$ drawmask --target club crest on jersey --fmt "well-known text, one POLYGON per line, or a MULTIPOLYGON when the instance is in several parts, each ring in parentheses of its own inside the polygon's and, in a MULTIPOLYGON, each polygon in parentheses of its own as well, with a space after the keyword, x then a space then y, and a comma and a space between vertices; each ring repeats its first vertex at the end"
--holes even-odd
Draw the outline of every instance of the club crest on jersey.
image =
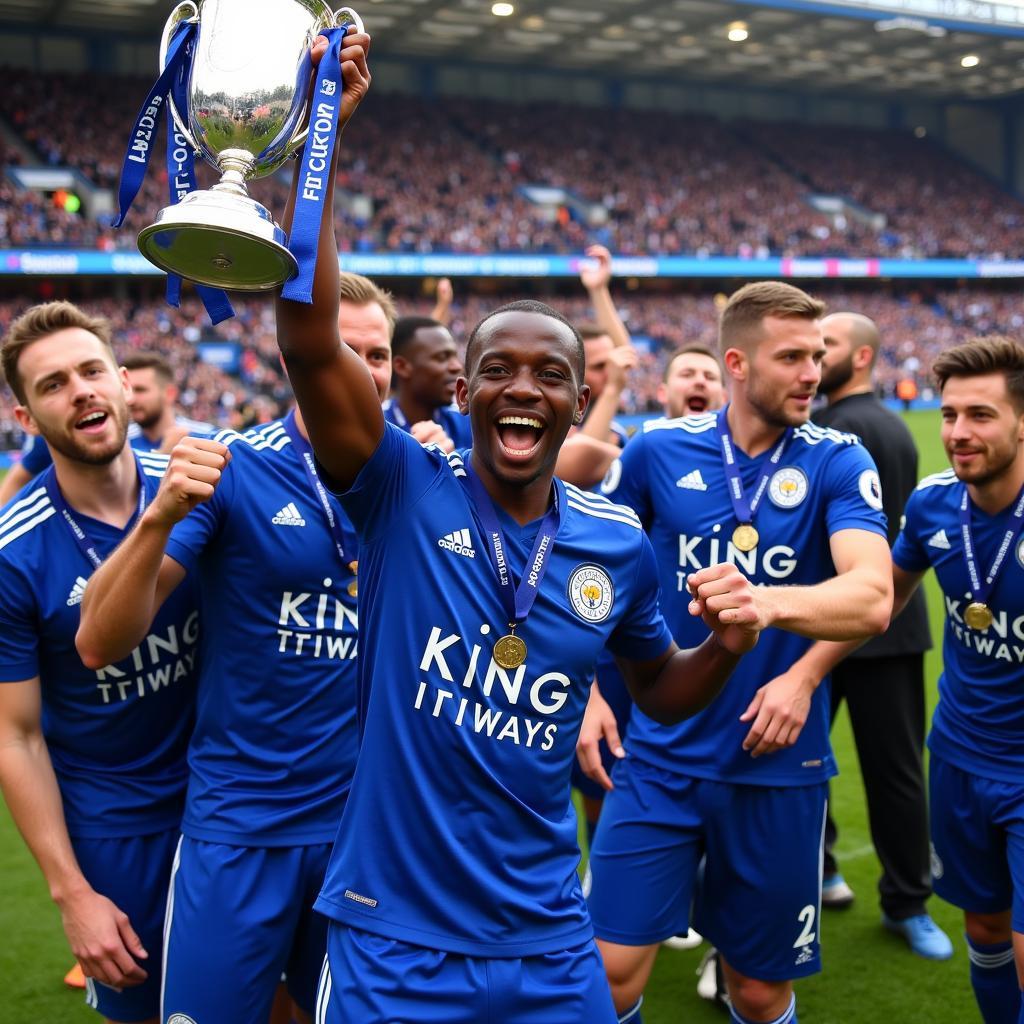
POLYGON ((170 1016, 167 1020, 167 1024, 196 1024, 194 1019, 184 1014, 176 1013, 170 1016))
POLYGON ((863 471, 860 475, 858 483, 860 494, 868 505, 875 510, 881 511, 883 507, 881 483, 877 471, 869 469, 863 471))
POLYGON ((806 475, 799 469, 795 467, 784 467, 776 472, 771 478, 768 488, 769 497, 773 504, 782 509, 791 509, 802 503, 808 493, 809 487, 806 475))
POLYGON ((602 567, 592 564, 584 564, 577 567, 570 576, 567 589, 568 597, 575 612, 586 621, 594 623, 604 621, 611 612, 614 599, 614 589, 610 578, 602 567))
POLYGON ((1024 568, 1024 536, 1019 541, 1016 548, 1016 557, 1021 568, 1024 568))
POLYGON ((621 480, 622 470, 621 460, 616 459, 609 468, 599 488, 603 494, 611 494, 616 490, 621 480))

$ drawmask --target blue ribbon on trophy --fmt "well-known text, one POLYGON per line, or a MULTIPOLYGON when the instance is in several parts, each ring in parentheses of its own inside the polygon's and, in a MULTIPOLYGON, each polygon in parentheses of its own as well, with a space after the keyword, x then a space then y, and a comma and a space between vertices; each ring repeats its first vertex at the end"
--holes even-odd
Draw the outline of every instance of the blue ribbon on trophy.
POLYGON ((171 202, 138 237, 139 249, 151 262, 169 273, 168 300, 176 305, 182 278, 195 282, 214 323, 233 314, 222 290, 267 291, 281 288, 284 299, 311 303, 318 240, 330 178, 341 103, 340 52, 349 27, 363 30, 358 14, 346 7, 334 12, 325 0, 182 0, 168 18, 161 44, 161 73, 137 119, 125 160, 119 195, 121 224, 142 183, 162 110, 168 106, 168 168, 171 202), (248 195, 247 181, 273 173, 304 144, 291 236, 288 240, 267 209, 248 195), (196 190, 194 162, 198 154, 219 170, 221 179, 209 190, 196 190), (319 66, 315 88, 310 88, 314 71, 308 49, 319 34, 327 37, 329 46, 319 66))

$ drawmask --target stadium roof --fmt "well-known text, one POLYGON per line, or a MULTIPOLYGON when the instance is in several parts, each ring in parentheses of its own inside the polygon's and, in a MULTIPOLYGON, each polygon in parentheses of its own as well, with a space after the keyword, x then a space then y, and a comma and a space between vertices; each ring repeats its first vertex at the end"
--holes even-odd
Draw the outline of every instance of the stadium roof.
MULTIPOLYGON (((492 0, 354 0, 375 40, 375 53, 424 59, 499 63, 728 84, 908 97, 994 99, 1024 90, 1024 0, 1003 0, 998 4, 969 0, 790 0, 758 4, 726 0, 512 0, 513 13, 503 17, 492 14, 492 0), (969 55, 978 59, 972 67, 960 64, 969 55), (747 37, 730 42, 730 31, 747 37)), ((96 29, 155 40, 172 5, 171 0, 0 0, 0 22, 50 31, 96 29)))

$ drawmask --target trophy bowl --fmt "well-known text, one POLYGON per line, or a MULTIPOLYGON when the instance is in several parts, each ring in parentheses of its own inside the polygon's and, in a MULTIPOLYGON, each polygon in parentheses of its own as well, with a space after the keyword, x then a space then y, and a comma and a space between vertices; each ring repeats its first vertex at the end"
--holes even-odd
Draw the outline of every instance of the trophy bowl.
POLYGON ((137 245, 144 256, 161 269, 202 285, 236 291, 275 290, 296 273, 297 263, 271 213, 248 194, 246 182, 272 174, 305 142, 309 92, 313 69, 309 54, 314 39, 327 28, 352 24, 362 31, 360 17, 348 7, 335 11, 323 0, 185 0, 174 9, 165 24, 160 53, 161 69, 175 28, 184 20, 199 24, 187 86, 188 110, 179 110, 168 100, 176 131, 175 146, 186 145, 220 171, 220 181, 209 190, 190 192, 179 202, 162 209, 153 224, 140 231, 137 245))

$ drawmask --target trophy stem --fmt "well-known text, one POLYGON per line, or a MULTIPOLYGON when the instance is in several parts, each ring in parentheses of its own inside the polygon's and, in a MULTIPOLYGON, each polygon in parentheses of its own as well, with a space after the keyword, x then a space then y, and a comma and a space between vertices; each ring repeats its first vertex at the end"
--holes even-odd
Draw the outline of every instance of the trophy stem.
POLYGON ((220 191, 243 197, 248 198, 246 180, 254 176, 257 169, 257 164, 253 155, 245 150, 235 149, 225 149, 218 156, 218 168, 222 174, 220 181, 212 187, 211 191, 220 191))

